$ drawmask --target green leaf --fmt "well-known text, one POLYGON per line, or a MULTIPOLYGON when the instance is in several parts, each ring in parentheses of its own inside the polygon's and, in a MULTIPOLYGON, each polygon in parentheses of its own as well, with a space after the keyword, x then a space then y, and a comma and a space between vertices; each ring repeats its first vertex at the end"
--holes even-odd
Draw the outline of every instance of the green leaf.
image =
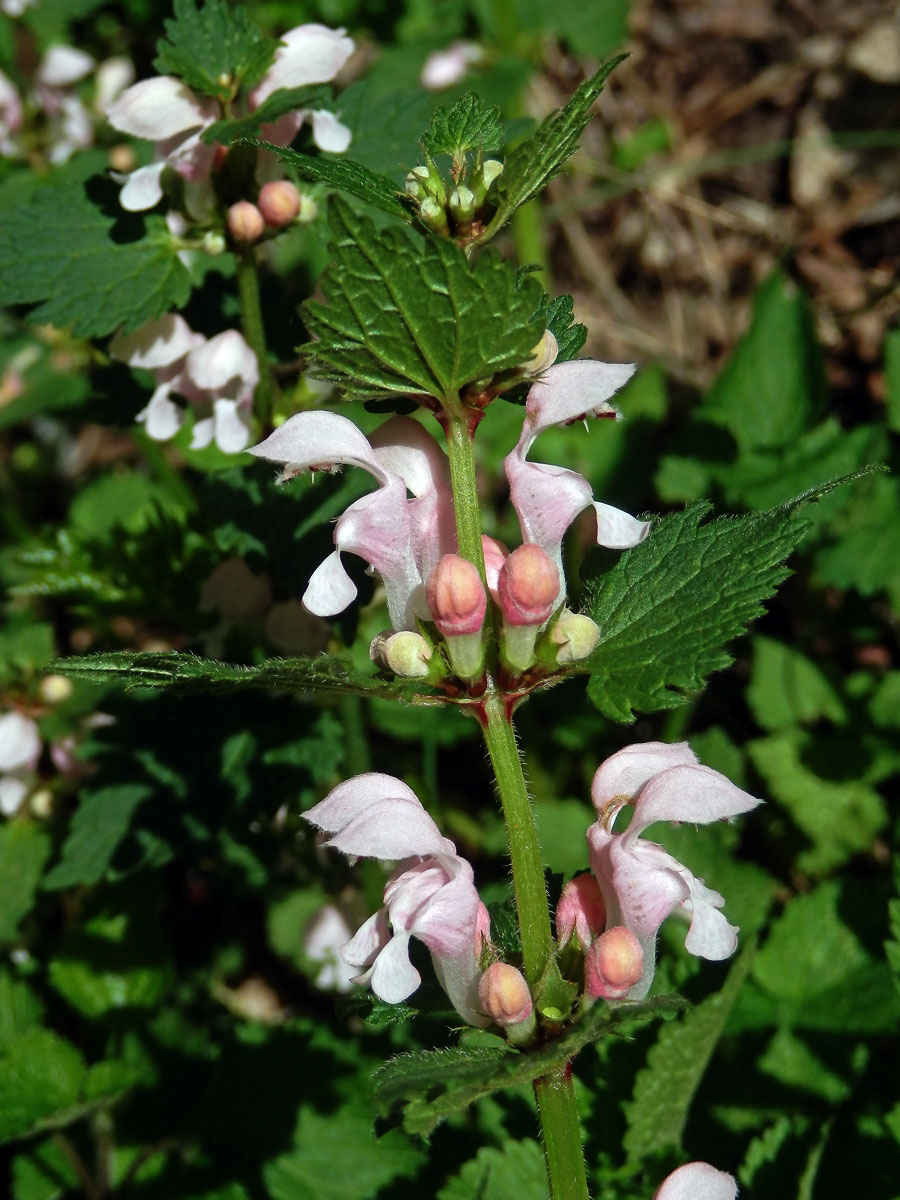
POLYGON ((834 543, 818 552, 816 559, 817 576, 822 582, 842 588, 853 588, 866 597, 888 589, 895 608, 900 609, 900 522, 896 519, 900 504, 900 478, 879 474, 869 479, 853 496, 850 504, 833 523, 830 531, 838 536, 834 543))
POLYGON ((493 237, 508 221, 516 210, 540 191, 561 169, 564 163, 576 151, 582 133, 590 118, 590 108, 602 91, 608 76, 625 56, 619 56, 604 63, 596 73, 581 84, 565 107, 547 117, 532 136, 515 148, 505 161, 503 173, 491 188, 491 198, 498 208, 485 232, 476 240, 483 243, 493 237))
POLYGON ((893 1032, 900 1013, 900 1003, 886 964, 873 958, 843 914, 846 906, 856 904, 861 910, 867 902, 856 883, 843 888, 839 881, 826 881, 813 892, 792 898, 755 959, 751 976, 769 1002, 768 1024, 841 1033, 893 1032))
POLYGON ((78 1179, 73 1167, 55 1141, 49 1138, 35 1145, 29 1146, 27 1150, 15 1157, 12 1164, 12 1200, 62 1200, 66 1194, 77 1194, 78 1179))
POLYGON ((48 834, 36 824, 25 820, 14 820, 0 827, 0 943, 14 940, 21 920, 31 911, 43 868, 52 847, 48 834))
MULTIPOLYGON (((174 651, 139 653, 128 651, 116 651, 80 657, 55 660, 47 669, 74 678, 109 684, 119 684, 129 690, 137 688, 163 688, 185 692, 268 688, 307 692, 328 692, 401 698, 407 696, 402 686, 352 672, 341 657, 324 654, 308 658, 271 659, 258 666, 237 666, 174 651)), ((420 702, 427 702, 428 697, 420 697, 420 702)))
POLYGON ((308 302, 302 307, 308 329, 316 340, 306 347, 315 358, 319 373, 363 397, 427 394, 442 402, 457 402, 458 393, 469 384, 525 362, 544 331, 534 317, 541 295, 539 283, 529 278, 519 288, 514 268, 491 253, 471 262, 451 240, 418 236, 395 227, 379 230, 339 200, 332 201, 331 222, 336 239, 331 247, 332 262, 319 281, 326 303, 308 302))
POLYGON ((890 937, 885 944, 886 959, 892 971, 895 985, 900 993, 900 857, 896 857, 894 861, 894 897, 889 901, 888 910, 890 937))
POLYGON ((895 432, 900 432, 900 329, 894 329, 887 334, 885 340, 885 376, 887 415, 888 427, 895 432))
POLYGON ((749 742, 747 748, 750 758, 766 782, 769 794, 782 805, 811 844, 800 850, 795 859, 796 869, 814 875, 824 874, 842 865, 854 855, 868 851, 889 820, 882 796, 855 775, 851 765, 849 779, 824 778, 804 761, 816 747, 810 737, 798 731, 786 730, 778 734, 749 742))
POLYGON ((741 451, 788 445, 811 424, 820 411, 824 390, 823 364, 810 305, 804 293, 778 270, 767 279, 755 296, 752 324, 710 390, 703 405, 703 416, 725 426, 733 434, 741 451))
POLYGON ((543 1152, 536 1141, 528 1139, 521 1141, 506 1141, 502 1149, 483 1147, 437 1195, 436 1200, 547 1200, 547 1175, 543 1152))
POLYGON ((601 630, 599 646, 583 668, 592 672, 588 695, 605 715, 617 721, 632 721, 634 712, 679 706, 688 691, 701 687, 707 674, 730 665, 733 657, 723 648, 763 612, 761 601, 772 595, 781 581, 790 573, 783 562, 809 527, 787 506, 764 513, 700 522, 711 506, 701 502, 655 522, 643 544, 623 554, 609 573, 589 582, 587 610, 601 630))
POLYGON ((49 1030, 36 1028, 25 1033, 0 1060, 0 1142, 33 1132, 42 1127, 64 1124, 73 1119, 81 1098, 87 1072, 83 1059, 76 1048, 49 1030))
POLYGON ((291 88, 280 88, 272 94, 250 114, 236 118, 225 118, 217 121, 203 130, 202 139, 207 144, 220 143, 224 145, 257 137, 262 126, 276 120, 284 114, 306 108, 331 109, 333 96, 331 88, 316 85, 291 88))
POLYGON ((42 1014, 42 1005, 25 981, 15 979, 9 970, 3 969, 0 973, 0 1054, 8 1052, 27 1031, 39 1024, 42 1014))
POLYGON ((125 900, 122 911, 100 912, 67 936, 49 967, 50 982, 69 1004, 89 1019, 100 1018, 112 1012, 134 1009, 155 1009, 164 997, 171 982, 171 966, 165 957, 166 947, 153 907, 125 900))
POLYGON ((0 222, 0 305, 36 305, 28 315, 31 322, 71 328, 76 336, 107 336, 120 327, 127 333, 172 308, 183 308, 190 293, 190 278, 162 217, 124 213, 118 205, 118 189, 109 181, 94 178, 85 185, 77 180, 38 188, 25 200, 4 213, 0 222))
POLYGON ((301 179, 320 184, 333 191, 342 191, 387 214, 409 220, 409 214, 400 201, 398 189, 391 179, 349 159, 311 156, 289 148, 281 147, 251 137, 250 143, 273 153, 284 163, 294 168, 301 179))
POLYGON ((761 1071, 788 1087, 797 1089, 820 1097, 832 1105, 837 1105, 847 1099, 853 1090, 846 1080, 826 1066, 806 1043, 787 1029, 778 1029, 757 1063, 761 1071))
POLYGON ((403 1109, 403 1123, 408 1133, 428 1136, 440 1121, 497 1089, 530 1083, 536 1078, 567 1063, 587 1044, 611 1033, 621 1025, 679 1007, 682 1002, 672 998, 659 998, 639 1005, 625 1004, 612 1011, 599 1004, 591 1010, 562 1037, 540 1048, 521 1054, 505 1046, 469 1048, 463 1047, 404 1054, 388 1061, 374 1075, 375 1102, 380 1113, 386 1117, 398 1106, 403 1109))
POLYGON ((556 339, 558 347, 556 362, 565 362, 577 357, 584 346, 587 336, 587 327, 574 321, 574 302, 571 295, 561 295, 552 298, 545 294, 535 316, 556 339))
POLYGON ((372 1200, 392 1180, 415 1174, 423 1163, 423 1152, 411 1143, 397 1130, 392 1130, 376 1142, 371 1133, 371 1117, 362 1104, 351 1104, 333 1112, 316 1112, 312 1106, 304 1105, 300 1113, 295 1148, 266 1164, 264 1171, 266 1194, 272 1200, 296 1200, 300 1197, 313 1197, 317 1200, 372 1200))
POLYGON ((233 97, 239 85, 251 86, 260 79, 273 57, 278 44, 272 39, 264 36, 250 19, 249 9, 239 6, 232 7, 224 0, 207 0, 202 9, 192 0, 173 0, 174 19, 164 21, 165 37, 158 42, 154 68, 161 74, 172 74, 179 77, 190 87, 223 101, 233 97))
POLYGON ((430 127, 422 136, 422 144, 426 153, 433 157, 443 153, 459 160, 469 149, 484 152, 499 148, 503 140, 503 130, 500 120, 500 111, 498 107, 486 104, 478 95, 469 92, 449 106, 439 108, 434 114, 430 127))
POLYGON ((0 1141, 7 1141, 49 1129, 61 1128, 89 1114, 97 1108, 108 1103, 137 1082, 136 1068, 114 1060, 87 1067, 79 1051, 64 1039, 47 1029, 33 1027, 23 1034, 0 1058, 0 1141))
POLYGON ((128 830, 135 810, 152 794, 152 789, 142 784, 122 784, 83 794, 64 843, 60 860, 44 877, 43 887, 50 890, 97 883, 103 878, 117 847, 128 830))
POLYGON ((629 1161, 636 1161, 667 1147, 679 1148, 693 1097, 702 1080, 736 998, 749 970, 753 950, 751 946, 745 949, 731 968, 723 987, 678 1019, 663 1025, 655 1044, 649 1052, 646 1066, 637 1074, 633 1098, 626 1108, 628 1128, 623 1142, 629 1161))
POLYGON ((751 678, 746 695, 757 723, 766 730, 776 730, 787 725, 815 722, 823 717, 839 725, 846 721, 846 711, 838 693, 819 666, 791 645, 758 635, 753 642, 753 661, 751 678))

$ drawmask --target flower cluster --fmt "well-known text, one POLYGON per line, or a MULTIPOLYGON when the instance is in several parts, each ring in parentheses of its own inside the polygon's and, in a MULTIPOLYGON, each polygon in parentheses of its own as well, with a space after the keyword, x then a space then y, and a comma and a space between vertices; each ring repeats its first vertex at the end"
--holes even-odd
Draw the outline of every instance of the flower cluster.
POLYGON ((134 333, 114 337, 108 350, 112 357, 133 367, 150 371, 157 385, 147 405, 137 417, 153 440, 165 441, 175 436, 184 422, 186 411, 171 398, 175 394, 187 401, 198 417, 193 425, 191 448, 204 448, 213 442, 225 453, 235 453, 244 449, 250 439, 250 417, 254 391, 260 379, 257 357, 238 330, 227 330, 209 339, 193 331, 179 314, 169 313, 144 325, 134 333))
MULTIPOLYGON (((521 436, 505 463, 511 498, 522 531, 523 545, 511 553, 494 539, 483 538, 487 592, 476 566, 458 555, 448 459, 420 423, 408 417, 392 417, 369 440, 346 418, 326 411, 295 414, 250 453, 284 465, 282 481, 306 470, 332 470, 344 464, 359 466, 373 476, 378 489, 351 504, 335 525, 335 550, 313 574, 302 600, 307 609, 320 616, 337 615, 355 599, 356 588, 340 561, 343 552, 359 555, 383 580, 393 631, 417 634, 420 622, 433 623, 445 642, 454 673, 467 680, 479 675, 488 598, 499 608, 505 665, 517 673, 533 664, 536 638, 547 630, 557 664, 587 655, 596 643, 597 629, 588 618, 566 612, 561 546, 565 532, 583 509, 595 510, 597 544, 621 549, 636 545, 646 536, 648 524, 594 499, 589 482, 574 471, 529 461, 528 455, 537 437, 546 429, 586 416, 616 416, 609 399, 632 376, 633 366, 583 360, 549 366, 529 390, 521 436)), ((380 663, 399 674, 427 675, 434 647, 422 637, 415 644, 408 638, 382 640, 376 649, 380 663)))
MULTIPOLYGON (((185 212, 195 221, 204 221, 217 203, 211 175, 224 160, 225 148, 203 141, 203 132, 224 115, 217 101, 196 95, 182 82, 173 76, 157 76, 130 86, 107 108, 107 118, 115 130, 154 142, 154 162, 117 178, 124 184, 119 200, 125 210, 140 211, 154 207, 163 198, 163 175, 168 168, 183 180, 185 212)), ((284 33, 270 68, 246 98, 251 113, 278 90, 328 82, 343 68, 355 45, 342 29, 335 30, 311 22, 284 33)), ((289 145, 305 121, 310 121, 315 142, 322 149, 338 154, 349 147, 351 132, 329 111, 300 109, 287 113, 261 128, 261 138, 275 145, 289 145)), ((261 185, 277 176, 277 161, 271 153, 259 156, 256 179, 261 185)))
POLYGON ((92 145, 95 124, 104 111, 133 80, 134 68, 129 59, 119 56, 111 57, 97 64, 91 55, 73 46, 54 44, 47 48, 37 65, 30 87, 20 91, 9 77, 0 70, 0 157, 24 157, 37 139, 43 145, 47 159, 52 164, 64 163, 74 152, 92 145), (93 104, 86 104, 78 88, 93 74, 93 104))
POLYGON ((457 854, 453 842, 443 837, 415 794, 398 779, 384 774, 367 773, 342 783, 303 816, 330 837, 323 843, 353 857, 367 857, 398 862, 384 889, 384 907, 371 916, 342 950, 343 961, 361 970, 354 981, 369 984, 373 992, 386 1003, 399 1003, 414 992, 422 980, 409 958, 409 941, 414 936, 429 948, 437 978, 458 1014, 469 1024, 483 1026, 489 1022, 480 1010, 478 995, 480 947, 489 934, 489 918, 474 886, 472 866, 457 854))
POLYGON ((665 918, 678 909, 691 919, 685 945, 689 953, 711 960, 727 959, 736 949, 738 931, 720 912, 725 900, 658 844, 640 837, 643 830, 658 820, 704 824, 741 815, 756 807, 761 801, 735 786, 722 774, 702 765, 687 743, 668 744, 653 742, 628 746, 607 759, 595 773, 590 794, 599 819, 586 832, 592 875, 580 876, 565 886, 557 912, 557 934, 563 944, 576 935, 585 952, 586 985, 591 995, 614 999, 643 999, 648 993, 654 975, 656 934, 665 918), (617 815, 627 806, 633 807, 631 821, 621 833, 612 832, 617 815))

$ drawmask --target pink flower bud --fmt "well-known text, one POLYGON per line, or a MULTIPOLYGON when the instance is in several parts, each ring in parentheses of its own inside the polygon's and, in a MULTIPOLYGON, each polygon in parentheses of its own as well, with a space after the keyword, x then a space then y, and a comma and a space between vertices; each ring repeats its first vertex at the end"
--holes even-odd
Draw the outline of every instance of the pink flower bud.
POLYGON ((615 926, 604 933, 592 944, 585 957, 585 986, 589 996, 615 1000, 623 999, 632 987, 640 981, 643 975, 643 951, 635 935, 624 926, 615 926))
POLYGON ((500 570, 497 588, 500 606, 506 623, 513 626, 538 626, 548 619, 555 606, 560 588, 559 570, 547 553, 535 543, 526 543, 511 553, 500 570))
POLYGON ((265 183, 260 190, 258 201, 258 207, 267 225, 279 227, 289 224, 298 216, 301 206, 301 196, 294 184, 286 180, 277 180, 265 183))
POLYGON ((442 635, 449 637, 479 633, 482 627, 486 610, 486 594, 477 568, 469 561, 456 554, 447 554, 442 557, 429 579, 426 588, 427 601, 434 620, 442 635))
POLYGON ((558 941, 564 946, 576 934, 583 950, 587 950, 594 939, 604 929, 606 922, 605 904, 597 881, 591 873, 584 873, 567 882, 562 891, 556 910, 556 928, 558 941))
POLYGON ((482 541, 488 590, 495 603, 499 604, 499 597, 497 591, 498 580, 500 571, 509 554, 508 548, 497 540, 487 535, 482 535, 482 541))
POLYGON ((248 201, 239 201, 231 206, 228 211, 226 221, 229 233, 236 242, 245 243, 251 243, 257 240, 264 231, 265 223, 262 213, 255 205, 248 201))
POLYGON ((532 1015, 533 1004, 526 980, 520 971, 510 964, 496 962, 490 965, 481 977, 478 988, 479 999, 482 1009, 500 1026, 504 1028, 521 1023, 532 1015))

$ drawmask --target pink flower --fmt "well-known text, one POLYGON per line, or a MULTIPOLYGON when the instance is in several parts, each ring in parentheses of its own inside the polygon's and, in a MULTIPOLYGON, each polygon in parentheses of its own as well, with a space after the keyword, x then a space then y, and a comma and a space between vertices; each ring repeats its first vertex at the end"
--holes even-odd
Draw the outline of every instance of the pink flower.
POLYGON ((481 1011, 478 996, 480 946, 489 931, 489 919, 474 887, 472 866, 455 852, 455 845, 443 836, 414 793, 396 777, 371 772, 344 782, 303 816, 313 824, 331 835, 325 843, 349 856, 401 860, 384 889, 384 907, 368 919, 341 953, 349 965, 365 969, 355 980, 369 985, 374 993, 387 1003, 398 1003, 413 994, 422 979, 408 958, 409 939, 416 937, 430 949, 436 976, 458 1014, 471 1025, 483 1026, 489 1022, 481 1011))
POLYGON ((19 152, 19 147, 15 139, 21 126, 23 113, 22 102, 17 90, 9 78, 0 70, 0 156, 10 157, 19 152))
POLYGON ((421 87, 432 90, 439 90, 449 87, 463 79, 470 65, 480 61, 484 56, 484 51, 474 43, 462 41, 456 41, 443 50, 432 51, 426 59, 420 75, 421 87))
POLYGON ((737 1184, 732 1176, 715 1168, 704 1162, 692 1162, 682 1166, 668 1176, 654 1194, 653 1200, 734 1200, 737 1195, 737 1184))
MULTIPOLYGON (((618 416, 609 400, 630 378, 634 371, 634 364, 608 364, 593 360, 574 360, 550 366, 531 387, 526 404, 526 416, 518 443, 505 461, 511 500, 519 518, 524 542, 539 545, 554 562, 563 581, 561 547, 564 534, 579 513, 590 506, 596 511, 597 543, 615 550, 635 547, 646 535, 650 526, 609 505, 594 501, 591 486, 584 477, 573 471, 553 465, 529 462, 527 456, 536 438, 550 426, 567 424, 584 416, 618 416)), ((565 586, 563 582, 558 601, 564 598, 565 586)))
POLYGON ((133 367, 149 370, 158 384, 147 405, 137 417, 153 440, 165 441, 175 436, 184 422, 184 409, 174 402, 171 395, 178 394, 200 411, 213 412, 195 421, 191 444, 194 449, 206 447, 213 442, 225 453, 237 453, 245 448, 250 437, 249 418, 254 391, 259 381, 259 369, 255 354, 237 330, 227 330, 209 339, 193 331, 179 314, 169 313, 144 325, 133 334, 115 336, 109 346, 110 356, 133 367))
POLYGON ((328 904, 320 908, 307 927, 303 943, 304 952, 312 962, 323 964, 314 981, 314 985, 323 990, 333 990, 344 993, 352 990, 355 972, 342 958, 340 950, 350 939, 351 932, 343 915, 334 905, 328 904))
MULTIPOLYGON (((161 176, 167 166, 191 182, 207 183, 215 158, 215 147, 202 142, 201 133, 223 114, 217 101, 198 97, 183 83, 173 76, 159 76, 141 81, 124 91, 107 109, 107 119, 116 130, 155 142, 155 162, 125 176, 119 203, 128 211, 141 211, 154 207, 163 196, 161 176)), ((270 69, 248 97, 251 111, 277 90, 327 82, 335 77, 355 47, 342 29, 332 30, 318 24, 305 24, 285 33, 270 69)), ((312 122, 314 139, 321 149, 342 153, 350 143, 350 132, 331 113, 300 109, 262 127, 263 139, 287 146, 308 117, 312 122)), ((199 211, 207 207, 198 195, 191 206, 199 211)))
POLYGON ((0 716, 0 814, 10 816, 19 808, 31 785, 31 777, 41 753, 41 738, 36 722, 15 710, 0 716))
POLYGON ((645 998, 653 978, 656 934, 664 919, 678 907, 692 919, 685 943, 688 952, 712 960, 721 960, 735 952, 738 929, 728 923, 720 910, 725 901, 660 846, 638 836, 646 827, 660 820, 703 824, 744 814, 761 802, 732 784, 725 776, 700 764, 686 742, 670 745, 657 742, 629 746, 611 756, 597 770, 592 785, 592 798, 599 820, 587 830, 591 866, 602 893, 607 915, 607 927, 624 926, 636 936, 644 954, 644 975, 628 993, 629 1000, 645 998), (611 832, 618 812, 630 803, 634 810, 628 827, 620 834, 611 832))
POLYGON ((338 614, 354 600, 358 591, 343 567, 340 555, 345 551, 361 557, 382 577, 394 630, 416 630, 416 617, 430 618, 424 585, 444 551, 455 549, 455 529, 446 456, 419 423, 405 417, 392 417, 368 440, 350 420, 333 412, 303 412, 290 418, 263 442, 249 449, 252 454, 286 465, 281 479, 288 479, 305 470, 329 470, 344 463, 360 467, 373 476, 379 488, 350 505, 335 525, 335 551, 314 572, 303 598, 304 607, 319 617, 338 614))

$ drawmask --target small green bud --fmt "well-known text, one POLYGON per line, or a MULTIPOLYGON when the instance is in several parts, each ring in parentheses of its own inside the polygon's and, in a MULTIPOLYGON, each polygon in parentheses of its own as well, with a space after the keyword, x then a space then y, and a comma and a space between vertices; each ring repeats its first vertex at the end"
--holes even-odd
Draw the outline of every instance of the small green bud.
POLYGON ((446 211, 433 197, 429 196, 421 202, 419 213, 420 217, 425 224, 435 232, 445 235, 449 235, 449 228, 446 211))
POLYGON ((452 216, 457 224, 471 222, 474 216, 476 207, 476 199, 474 193, 467 187, 463 185, 452 190, 449 200, 449 208, 452 216))

